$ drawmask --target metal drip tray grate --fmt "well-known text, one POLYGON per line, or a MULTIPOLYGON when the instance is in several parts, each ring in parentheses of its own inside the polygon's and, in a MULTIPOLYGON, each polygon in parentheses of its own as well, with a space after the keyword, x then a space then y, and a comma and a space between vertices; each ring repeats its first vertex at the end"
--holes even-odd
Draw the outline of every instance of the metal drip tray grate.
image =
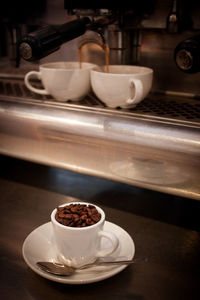
MULTIPOLYGON (((0 76, 0 95, 3 95, 12 97, 12 96, 16 97, 25 98, 40 99, 44 99, 44 100, 48 99, 52 99, 53 98, 49 97, 37 94, 37 95, 26 88, 25 83, 24 85, 23 79, 19 78, 1 78, 0 76)), ((41 84, 39 82, 35 81, 34 86, 41 88, 41 84)))
MULTIPOLYGON (((137 107, 133 109, 124 109, 120 108, 112 109, 108 108, 99 100, 92 94, 90 94, 81 101, 77 102, 66 102, 67 105, 74 104, 82 106, 98 108, 104 109, 106 110, 137 115, 138 116, 149 116, 161 119, 168 119, 179 120, 184 121, 188 123, 200 123, 200 101, 197 99, 156 94, 149 95, 147 98, 137 105, 137 107)), ((27 89, 25 85, 24 86, 23 76, 8 76, 0 74, 0 95, 7 97, 16 97, 24 99, 43 100, 54 101, 54 99, 50 96, 36 94, 27 89)), ((38 88, 42 88, 40 81, 34 81, 34 85, 38 88)))
POLYGON ((169 118, 188 121, 199 122, 200 122, 200 102, 199 100, 189 99, 187 102, 186 99, 178 99, 174 100, 167 96, 167 99, 165 95, 165 98, 159 97, 156 99, 146 99, 137 105, 136 110, 135 108, 134 113, 143 114, 151 114, 151 115, 165 118, 169 118))

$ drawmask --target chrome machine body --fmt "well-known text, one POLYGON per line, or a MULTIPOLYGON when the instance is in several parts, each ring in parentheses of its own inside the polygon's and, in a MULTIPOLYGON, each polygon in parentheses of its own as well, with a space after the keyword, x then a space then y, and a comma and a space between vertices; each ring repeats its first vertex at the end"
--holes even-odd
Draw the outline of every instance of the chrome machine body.
MULTIPOLYGON (((141 187, 194 199, 200 200, 200 129, 199 74, 185 74, 178 70, 173 60, 173 52, 178 42, 200 29, 196 12, 200 11, 200 7, 192 7, 190 16, 185 16, 184 9, 180 10, 182 18, 191 17, 193 21, 192 28, 190 23, 185 21, 181 23, 182 27, 167 23, 174 19, 168 16, 171 12, 171 1, 164 1, 162 5, 156 5, 153 0, 147 12, 135 9, 118 14, 114 22, 103 28, 103 33, 110 47, 110 64, 135 64, 148 66, 154 68, 154 82, 152 93, 134 109, 109 109, 91 94, 86 97, 83 101, 75 103, 60 103, 49 97, 36 95, 28 91, 24 85, 23 80, 25 72, 29 69, 37 68, 40 61, 33 64, 21 62, 18 68, 9 65, 9 55, 1 56, 0 89, 0 153, 31 161, 58 167, 84 174, 101 177, 141 187)), ((90 48, 88 44, 84 59, 99 63, 103 56, 99 53, 99 49, 90 48)), ((74 9, 67 12, 69 20, 75 18, 79 15, 92 15, 91 11, 74 9)), ((45 59, 62 60, 66 58, 59 51, 45 59)), ((100 9, 98 13, 109 18, 110 10, 100 9)), ((88 32, 87 37, 83 35, 77 42, 83 43, 84 38, 88 38, 88 32)), ((77 46, 69 43, 69 49, 77 46)))

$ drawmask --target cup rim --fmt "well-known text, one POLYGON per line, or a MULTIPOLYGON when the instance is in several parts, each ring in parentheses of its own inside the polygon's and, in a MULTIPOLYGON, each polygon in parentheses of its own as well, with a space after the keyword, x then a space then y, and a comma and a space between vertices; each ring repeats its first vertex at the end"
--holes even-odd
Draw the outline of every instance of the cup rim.
POLYGON ((106 68, 106 65, 101 65, 103 66, 99 66, 93 67, 95 68, 90 71, 93 73, 98 73, 105 74, 105 76, 113 75, 114 76, 123 76, 140 75, 144 75, 151 74, 153 73, 153 69, 145 66, 133 65, 109 65, 109 68, 115 67, 122 68, 126 67, 133 68, 141 68, 145 71, 141 73, 115 73, 111 71, 107 72, 106 71, 102 71, 101 68, 106 68))
POLYGON ((101 219, 96 223, 92 225, 84 227, 72 227, 64 225, 58 222, 55 218, 56 212, 57 212, 57 208, 54 209, 51 214, 51 220, 53 224, 61 228, 64 228, 68 230, 72 230, 77 231, 77 230, 82 231, 87 230, 98 227, 100 225, 105 221, 105 214, 103 210, 98 206, 96 204, 80 201, 72 201, 74 202, 70 202, 59 205, 58 207, 67 206, 71 204, 82 204, 91 205, 95 206, 98 211, 101 215, 101 219))
POLYGON ((39 65, 39 68, 42 69, 47 69, 51 70, 53 69, 59 71, 77 70, 81 71, 97 67, 97 65, 93 63, 86 62, 82 62, 81 64, 83 67, 84 68, 80 68, 79 65, 79 61, 56 61, 52 62, 49 62, 39 65), (67 64, 71 64, 78 67, 79 68, 68 67, 70 68, 58 67, 60 68, 51 67, 57 64, 64 64, 62 63, 67 64))

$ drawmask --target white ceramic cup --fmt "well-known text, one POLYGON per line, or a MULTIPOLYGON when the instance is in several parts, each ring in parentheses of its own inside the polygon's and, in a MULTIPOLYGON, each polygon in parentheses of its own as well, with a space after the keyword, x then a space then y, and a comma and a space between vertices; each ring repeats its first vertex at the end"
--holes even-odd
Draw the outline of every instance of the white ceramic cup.
POLYGON ((91 88, 90 79, 90 70, 96 66, 95 64, 87 63, 82 62, 82 68, 79 67, 79 62, 52 62, 50 63, 46 63, 39 66, 39 71, 31 71, 26 74, 24 80, 26 87, 32 91, 39 94, 45 95, 49 95, 53 96, 56 100, 61 101, 65 101, 69 100, 76 101, 80 100, 86 96, 90 92, 91 88), (31 85, 30 78, 35 77, 41 80, 44 87, 44 89, 39 89, 31 85))
MULTIPOLYGON (((98 211, 101 215, 100 221, 93 225, 85 227, 72 227, 63 225, 58 222, 55 218, 56 213, 58 209, 54 209, 51 215, 51 220, 53 228, 53 236, 56 249, 57 253, 57 259, 61 262, 71 266, 78 267, 83 265, 95 261, 99 257, 104 257, 114 252, 117 248, 119 244, 119 241, 115 234, 103 230, 105 219, 105 214, 103 210, 99 207, 93 204, 90 205, 95 206, 98 211), (104 238, 108 240, 107 245, 105 249, 101 249, 101 239, 104 238)), ((62 206, 66 206, 77 203, 89 205, 91 203, 79 202, 72 202, 61 205, 62 206)))
POLYGON ((97 97, 104 103, 109 107, 116 108, 114 107, 130 108, 135 106, 147 96, 150 91, 152 86, 153 76, 153 70, 150 68, 140 66, 126 65, 109 65, 109 73, 105 72, 105 66, 101 67, 97 67, 91 70, 91 82, 92 88, 97 97))

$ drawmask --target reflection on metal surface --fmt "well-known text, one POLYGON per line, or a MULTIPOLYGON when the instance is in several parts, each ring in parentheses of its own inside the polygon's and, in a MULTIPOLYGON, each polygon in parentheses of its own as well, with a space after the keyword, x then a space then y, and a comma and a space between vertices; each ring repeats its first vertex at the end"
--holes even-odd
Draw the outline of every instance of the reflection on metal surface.
POLYGON ((115 163, 110 165, 111 172, 121 177, 127 178, 146 183, 155 185, 172 186, 179 184, 183 184, 183 183, 187 182, 188 177, 188 173, 180 173, 180 168, 175 165, 166 162, 153 159, 146 159, 148 158, 140 159, 134 158, 128 162, 129 161, 119 161, 115 163))
POLYGON ((73 171, 123 182, 133 185, 196 199, 200 199, 200 184, 198 179, 200 175, 200 130, 199 101, 194 99, 187 102, 184 98, 178 99, 172 96, 162 96, 162 102, 159 96, 151 95, 133 110, 120 109, 109 109, 104 106, 92 95, 77 103, 63 103, 57 102, 50 98, 40 99, 33 95, 28 97, 24 89, 22 80, 14 79, 10 82, 4 77, 2 85, 0 83, 0 153, 73 171), (9 87, 5 88, 6 83, 10 83, 9 87), (15 85, 21 87, 13 89, 15 85))

